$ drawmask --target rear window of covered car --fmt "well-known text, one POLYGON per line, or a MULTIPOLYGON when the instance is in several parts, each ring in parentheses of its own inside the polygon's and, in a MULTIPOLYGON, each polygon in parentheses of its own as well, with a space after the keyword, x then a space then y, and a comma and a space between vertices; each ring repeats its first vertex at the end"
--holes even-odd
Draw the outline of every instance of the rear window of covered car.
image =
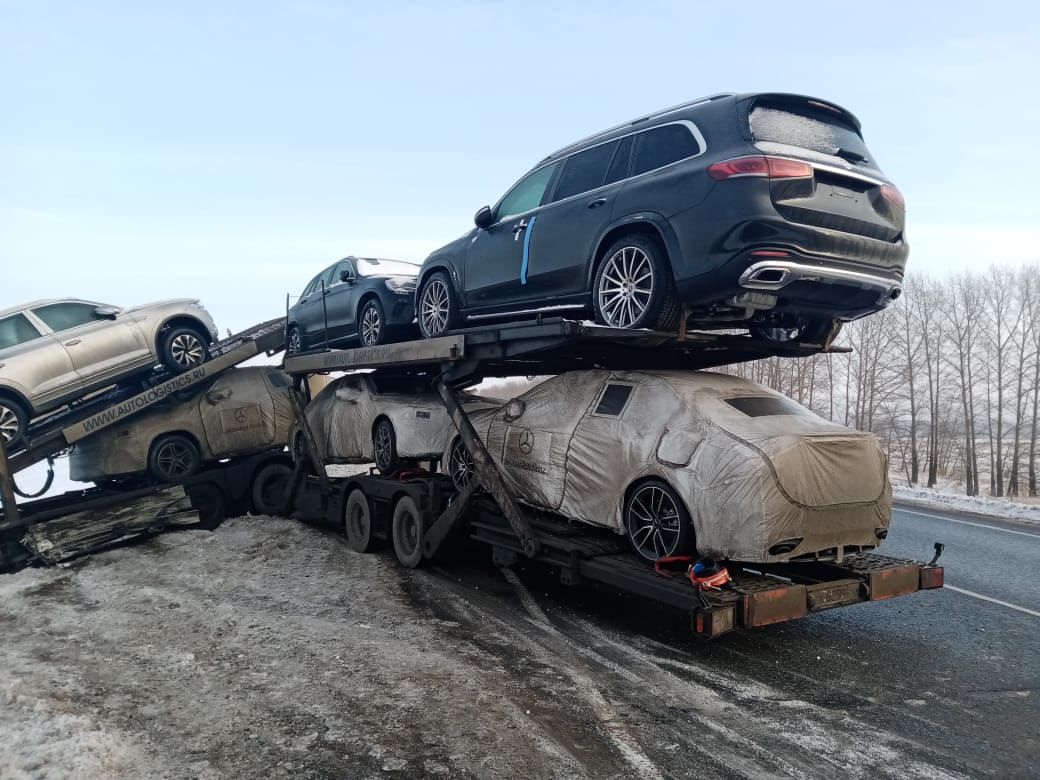
POLYGON ((740 396, 724 399, 725 402, 735 409, 750 417, 757 417, 787 415, 810 415, 809 411, 796 402, 785 398, 772 396, 740 396))
POLYGON ((812 103, 798 104, 757 102, 749 113, 749 125, 754 140, 779 143, 798 147, 833 156, 842 151, 845 156, 860 157, 872 164, 871 156, 859 132, 839 115, 824 107, 814 107, 812 103))

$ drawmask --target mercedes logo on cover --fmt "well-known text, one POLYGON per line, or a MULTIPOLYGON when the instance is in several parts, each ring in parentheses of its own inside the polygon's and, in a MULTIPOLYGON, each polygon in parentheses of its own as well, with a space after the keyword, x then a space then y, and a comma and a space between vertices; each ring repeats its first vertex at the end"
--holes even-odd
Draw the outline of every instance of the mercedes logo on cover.
POLYGON ((529 430, 525 429, 518 435, 518 447, 521 453, 525 454, 529 454, 533 451, 534 439, 533 433, 529 430))

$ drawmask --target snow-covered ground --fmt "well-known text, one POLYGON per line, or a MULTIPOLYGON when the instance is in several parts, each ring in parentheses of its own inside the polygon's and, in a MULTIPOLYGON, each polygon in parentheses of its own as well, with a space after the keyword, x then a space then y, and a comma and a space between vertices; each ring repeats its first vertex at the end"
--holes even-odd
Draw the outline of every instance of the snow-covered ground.
POLYGON ((893 494, 895 502, 938 510, 949 510, 1023 522, 1040 524, 1040 502, 1034 499, 1028 504, 1029 499, 1013 500, 986 496, 970 497, 960 494, 948 489, 913 488, 894 485, 893 494))
MULTIPOLYGON (((0 576, 0 778, 142 778, 335 777, 612 778, 825 776, 945 778, 945 757, 901 735, 886 718, 874 719, 877 699, 855 715, 848 701, 816 704, 732 670, 705 647, 703 658, 652 639, 625 638, 583 619, 543 607, 512 571, 501 573, 486 565, 457 574, 403 569, 387 554, 360 555, 348 549, 341 537, 284 518, 247 517, 228 521, 214 532, 178 531, 58 567, 0 576)), ((762 650, 770 679, 779 655, 762 650)), ((826 652, 811 644, 817 663, 826 652)))

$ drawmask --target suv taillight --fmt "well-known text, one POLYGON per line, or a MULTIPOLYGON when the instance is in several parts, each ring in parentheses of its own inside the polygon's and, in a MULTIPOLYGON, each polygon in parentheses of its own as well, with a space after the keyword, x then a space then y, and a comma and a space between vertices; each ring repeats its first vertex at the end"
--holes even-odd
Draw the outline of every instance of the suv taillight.
POLYGON ((905 211, 905 200, 900 191, 895 186, 888 184, 886 184, 881 186, 881 193, 884 198, 897 207, 905 211))
POLYGON ((707 170, 709 176, 718 181, 741 177, 761 177, 773 179, 800 178, 812 177, 814 172, 811 164, 786 158, 754 155, 736 158, 710 165, 707 170))

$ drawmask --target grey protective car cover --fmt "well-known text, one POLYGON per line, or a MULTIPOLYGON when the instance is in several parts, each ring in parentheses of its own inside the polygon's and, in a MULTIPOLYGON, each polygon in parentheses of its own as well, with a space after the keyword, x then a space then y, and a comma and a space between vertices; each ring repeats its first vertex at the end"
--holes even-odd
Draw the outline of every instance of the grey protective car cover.
POLYGON ((197 444, 202 461, 252 453, 287 444, 293 417, 288 392, 290 381, 287 375, 272 367, 231 368, 185 400, 164 404, 78 442, 69 453, 70 477, 78 481, 88 481, 147 470, 150 447, 162 436, 173 433, 185 435, 197 444))
MULTIPOLYGON (((408 459, 439 458, 454 428, 443 402, 438 394, 430 389, 430 381, 422 378, 410 380, 366 374, 350 374, 329 382, 306 407, 305 416, 318 445, 319 454, 326 463, 361 463, 373 461, 373 427, 380 418, 389 419, 394 429, 396 450, 399 457, 408 459)), ((459 400, 468 409, 497 407, 498 403, 465 393, 459 400)), ((291 441, 296 442, 297 432, 294 423, 291 441)))
POLYGON ((625 492, 642 479, 655 478, 666 481, 683 500, 693 522, 698 552, 745 561, 769 562, 816 554, 827 557, 876 546, 891 517, 891 494, 886 459, 875 436, 831 423, 772 390, 739 378, 707 372, 631 372, 579 371, 553 377, 498 409, 472 412, 471 418, 502 471, 513 494, 522 502, 575 519, 624 531, 625 492), (791 551, 773 554, 769 548, 786 540, 799 540, 791 551))

